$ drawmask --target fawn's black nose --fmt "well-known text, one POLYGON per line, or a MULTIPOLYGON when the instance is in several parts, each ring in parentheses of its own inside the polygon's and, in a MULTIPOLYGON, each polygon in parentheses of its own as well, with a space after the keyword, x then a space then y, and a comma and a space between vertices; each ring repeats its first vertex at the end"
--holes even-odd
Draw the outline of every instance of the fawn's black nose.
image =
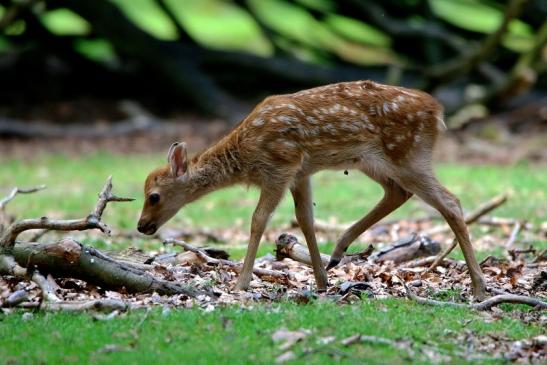
POLYGON ((144 234, 151 235, 155 233, 157 229, 157 225, 153 223, 149 224, 139 222, 137 227, 138 231, 144 234))

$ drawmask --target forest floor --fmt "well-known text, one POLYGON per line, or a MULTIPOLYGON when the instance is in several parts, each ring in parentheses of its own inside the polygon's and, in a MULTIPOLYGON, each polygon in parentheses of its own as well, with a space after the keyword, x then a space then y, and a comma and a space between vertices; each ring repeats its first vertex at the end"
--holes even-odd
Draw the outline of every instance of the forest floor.
MULTIPOLYGON (((45 363, 212 363, 221 361, 225 363, 354 363, 502 363, 508 359, 545 361, 545 353, 533 340, 544 333, 546 315, 519 305, 505 305, 482 313, 463 308, 426 307, 403 299, 365 299, 342 305, 320 298, 301 306, 289 300, 211 308, 198 306, 181 310, 160 304, 150 310, 140 309, 109 318, 88 314, 49 313, 0 312, 0 362, 8 364, 45 363)), ((165 161, 164 154, 135 152, 128 154, 106 152, 74 153, 43 152, 28 144, 16 147, 30 153, 1 156, 0 195, 6 195, 13 186, 48 185, 47 190, 32 195, 19 197, 9 205, 9 213, 21 218, 46 216, 58 218, 71 218, 85 216, 96 200, 96 194, 108 175, 112 175, 117 195, 135 197, 136 202, 110 206, 102 219, 113 228, 113 236, 108 238, 89 232, 69 234, 82 242, 102 249, 117 250, 132 246, 152 253, 168 250, 157 240, 135 234, 125 239, 117 233, 134 232, 142 201, 142 184, 148 171, 165 161)), ((509 191, 509 201, 494 212, 496 216, 527 220, 537 227, 544 223, 547 212, 547 171, 534 163, 521 162, 513 165, 454 163, 443 162, 436 167, 440 180, 461 198, 464 209, 469 210, 495 195, 509 191)), ((250 218, 258 195, 254 188, 235 187, 216 192, 185 208, 166 226, 165 231, 186 227, 209 229, 224 242, 218 245, 238 260, 244 254, 250 218)), ((380 199, 381 189, 361 174, 350 171, 348 177, 341 172, 322 172, 313 178, 316 219, 335 223, 351 222, 363 215, 380 199)), ((471 226, 479 260, 493 254, 503 258, 507 253, 504 245, 511 229, 489 230, 480 226, 471 226)), ((286 197, 273 217, 270 230, 260 248, 259 257, 273 251, 272 240, 286 228, 293 215, 292 202, 286 197)), ((410 202, 386 219, 411 219, 435 214, 420 201, 413 198, 410 202)), ((528 237, 525 231, 515 241, 515 248, 533 246, 539 250, 547 248, 547 240, 528 237)), ((432 298, 452 301, 461 297, 460 289, 444 289, 430 293, 432 298)), ((320 249, 327 254, 332 250, 336 235, 320 238, 320 249)), ((351 247, 350 252, 362 250, 368 243, 362 240, 351 247)), ((195 243, 214 245, 205 238, 197 238, 195 243)), ((458 248, 451 256, 456 259, 463 258, 458 248)))

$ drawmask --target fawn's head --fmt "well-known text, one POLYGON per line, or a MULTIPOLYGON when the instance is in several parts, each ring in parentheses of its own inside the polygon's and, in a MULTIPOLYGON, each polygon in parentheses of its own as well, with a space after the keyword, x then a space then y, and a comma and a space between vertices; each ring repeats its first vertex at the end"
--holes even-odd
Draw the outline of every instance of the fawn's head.
POLYGON ((138 224, 138 231, 142 233, 150 235, 155 233, 157 229, 175 215, 180 208, 190 201, 188 188, 188 160, 186 144, 177 142, 172 144, 169 150, 167 159, 168 165, 153 170, 148 176, 145 182, 144 189, 144 204, 138 224))

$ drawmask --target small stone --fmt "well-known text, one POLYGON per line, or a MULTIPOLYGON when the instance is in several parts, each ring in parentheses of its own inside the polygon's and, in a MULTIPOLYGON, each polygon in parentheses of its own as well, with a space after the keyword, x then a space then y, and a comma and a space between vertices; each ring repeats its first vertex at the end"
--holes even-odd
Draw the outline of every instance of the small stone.
POLYGON ((410 285, 415 287, 419 287, 423 285, 422 281, 420 280, 414 280, 410 282, 410 285))

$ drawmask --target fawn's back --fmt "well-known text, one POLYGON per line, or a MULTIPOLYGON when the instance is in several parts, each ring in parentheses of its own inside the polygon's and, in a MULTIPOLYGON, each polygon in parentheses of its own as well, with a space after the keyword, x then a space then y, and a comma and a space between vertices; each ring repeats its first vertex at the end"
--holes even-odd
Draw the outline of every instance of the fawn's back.
POLYGON ((299 165, 302 173, 309 174, 321 169, 338 168, 357 168, 370 171, 390 165, 395 167, 417 159, 428 160, 438 132, 444 128, 441 105, 429 94, 416 90, 378 84, 370 81, 359 81, 334 84, 302 91, 292 94, 272 96, 261 102, 234 131, 240 144, 239 152, 251 163, 260 164, 264 167, 272 164, 285 165, 299 165))

